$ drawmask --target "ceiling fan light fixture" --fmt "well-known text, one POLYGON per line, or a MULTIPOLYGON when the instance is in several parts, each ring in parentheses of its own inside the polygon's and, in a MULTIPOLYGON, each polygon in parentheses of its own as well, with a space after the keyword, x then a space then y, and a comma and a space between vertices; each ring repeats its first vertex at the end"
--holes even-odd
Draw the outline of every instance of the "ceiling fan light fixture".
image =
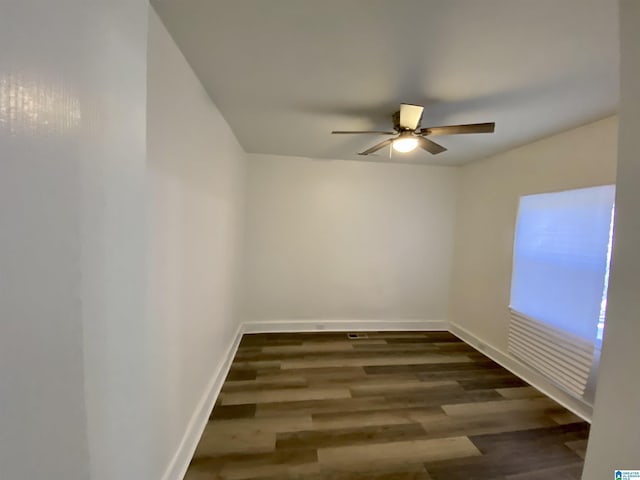
POLYGON ((406 136, 402 136, 393 141, 393 149, 397 151, 397 152, 406 153, 413 151, 418 145, 418 138, 406 136))
POLYGON ((440 126, 420 128, 424 107, 416 105, 400 104, 400 110, 393 114, 393 131, 381 131, 377 130, 361 131, 332 131, 331 134, 376 134, 397 136, 380 142, 357 154, 360 155, 371 155, 390 145, 396 152, 409 153, 418 147, 434 156, 448 150, 444 147, 426 137, 430 136, 487 133, 493 133, 495 129, 495 122, 440 126))

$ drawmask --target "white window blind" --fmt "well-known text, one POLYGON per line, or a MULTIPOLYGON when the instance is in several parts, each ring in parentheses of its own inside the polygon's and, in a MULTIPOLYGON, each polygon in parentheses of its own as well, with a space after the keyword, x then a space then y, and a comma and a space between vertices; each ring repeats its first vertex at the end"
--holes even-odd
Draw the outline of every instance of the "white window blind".
POLYGON ((561 192, 523 196, 520 201, 514 248, 514 262, 511 295, 511 308, 539 321, 586 340, 595 343, 598 331, 598 325, 605 303, 608 277, 609 251, 615 190, 615 185, 602 186, 561 192))
POLYGON ((520 200, 514 246, 514 259, 511 294, 511 322, 509 336, 509 351, 545 375, 568 392, 582 396, 592 367, 594 349, 602 338, 602 328, 604 324, 612 240, 615 186, 602 186, 561 192, 523 196, 520 200))

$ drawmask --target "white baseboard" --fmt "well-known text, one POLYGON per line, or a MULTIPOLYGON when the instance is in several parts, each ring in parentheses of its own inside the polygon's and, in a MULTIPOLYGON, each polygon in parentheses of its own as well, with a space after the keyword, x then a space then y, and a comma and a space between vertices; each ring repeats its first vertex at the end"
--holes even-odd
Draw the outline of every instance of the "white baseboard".
POLYGON ((464 328, 451 322, 449 330, 462 340, 536 388, 537 389, 586 421, 591 423, 593 409, 591 405, 566 393, 562 390, 551 383, 543 376, 524 364, 517 358, 505 353, 481 340, 476 335, 464 328))
POLYGON ((373 320, 328 320, 318 319, 302 320, 282 319, 284 320, 252 321, 244 322, 244 333, 266 333, 289 332, 317 332, 326 331, 330 332, 355 331, 448 331, 448 324, 446 320, 373 320))
POLYGON ((240 325, 236 331, 234 340, 225 353, 222 360, 207 386, 188 424, 182 439, 162 478, 166 480, 183 480, 196 448, 208 421, 211 412, 225 380, 243 335, 243 325, 240 325))

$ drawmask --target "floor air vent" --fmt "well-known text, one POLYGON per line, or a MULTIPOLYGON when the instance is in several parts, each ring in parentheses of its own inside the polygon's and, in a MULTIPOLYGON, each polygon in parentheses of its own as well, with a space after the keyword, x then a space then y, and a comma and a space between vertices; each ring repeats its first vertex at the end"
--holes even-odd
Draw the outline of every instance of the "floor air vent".
POLYGON ((368 334, 366 333, 348 333, 347 335, 349 339, 363 339, 368 338, 368 334))

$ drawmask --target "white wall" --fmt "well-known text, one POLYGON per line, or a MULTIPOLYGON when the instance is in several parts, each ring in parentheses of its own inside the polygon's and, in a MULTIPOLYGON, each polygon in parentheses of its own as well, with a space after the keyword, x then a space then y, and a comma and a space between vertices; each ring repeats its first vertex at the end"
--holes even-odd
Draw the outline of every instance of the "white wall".
POLYGON ((242 315, 243 320, 306 319, 411 319, 446 320, 458 169, 432 166, 329 160, 250 154, 247 185, 247 218, 244 263, 244 297, 242 315))
POLYGON ((149 362, 145 296, 146 268, 145 248, 146 130, 145 120, 146 92, 147 5, 144 0, 112 2, 95 2, 88 6, 74 1, 58 7, 61 11, 85 10, 84 15, 66 27, 73 42, 79 44, 93 68, 88 78, 99 90, 86 106, 86 139, 82 169, 82 292, 86 404, 88 419, 88 434, 92 480, 105 480, 130 476, 146 479, 150 443, 148 405, 151 400, 148 387, 149 370, 154 366, 149 362), (86 28, 86 37, 78 37, 75 31, 86 28))
POLYGON ((583 480, 599 480, 613 477, 614 469, 640 470, 639 448, 640 436, 640 383, 638 379, 638 342, 640 338, 640 297, 637 292, 640 281, 640 256, 637 249, 640 244, 640 217, 637 212, 640 201, 640 163, 637 156, 640 151, 640 70, 640 3, 635 0, 621 0, 620 5, 621 27, 621 89, 619 147, 617 185, 615 236, 608 300, 608 314, 600 366, 600 374, 583 480))
POLYGON ((14 480, 127 479, 156 480, 162 477, 179 446, 192 415, 234 333, 233 291, 236 254, 240 238, 244 154, 153 12, 148 33, 149 8, 146 0, 85 2, 66 0, 60 2, 11 0, 2 4, 0 43, 7 45, 0 58, 0 478, 14 480), (147 34, 149 34, 149 69, 147 73, 147 34))
POLYGON ((233 304, 236 262, 241 241, 240 228, 243 222, 242 207, 245 155, 226 122, 208 96, 154 11, 150 9, 149 38, 147 138, 149 177, 149 329, 152 370, 152 424, 157 442, 152 453, 153 469, 148 479, 160 479, 177 450, 201 399, 207 394, 213 376, 236 332, 233 304))
POLYGON ((0 478, 22 479, 33 478, 86 478, 89 469, 86 439, 86 414, 84 406, 82 323, 80 297, 80 270, 81 186, 77 175, 83 158, 75 151, 74 141, 87 141, 79 132, 80 124, 70 129, 57 122, 48 127, 36 119, 40 112, 52 121, 51 110, 37 103, 32 112, 9 103, 9 96, 24 97, 24 88, 30 97, 40 91, 57 103, 55 108, 65 115, 74 111, 81 91, 85 89, 94 94, 95 85, 82 82, 89 63, 65 28, 51 28, 46 36, 38 34, 40 25, 49 20, 66 26, 82 18, 81 10, 64 15, 56 8, 38 8, 33 1, 28 6, 14 1, 3 4, 0 19, 0 43, 14 48, 4 48, 0 57, 0 478))
POLYGON ((139 357, 131 352, 145 352, 139 336, 140 313, 144 311, 143 229, 138 227, 143 218, 145 126, 146 2, 125 0, 90 2, 63 0, 59 2, 10 0, 1 3, 0 26, 0 104, 0 478, 14 480, 47 479, 127 478, 125 471, 137 478, 145 453, 140 447, 141 404, 145 401, 139 357))

